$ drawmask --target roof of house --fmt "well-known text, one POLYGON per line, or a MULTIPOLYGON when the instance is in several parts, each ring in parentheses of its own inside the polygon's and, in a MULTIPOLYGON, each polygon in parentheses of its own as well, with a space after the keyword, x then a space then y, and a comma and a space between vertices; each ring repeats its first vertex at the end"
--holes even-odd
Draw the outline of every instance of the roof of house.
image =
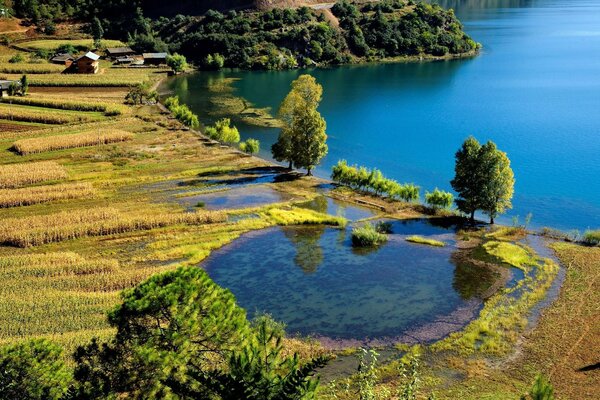
POLYGON ((17 80, 18 81, 8 80, 0 80, 0 88, 3 90, 7 90, 10 86, 11 84, 15 84, 19 86, 21 85, 21 82, 17 80))
POLYGON ((88 58, 94 61, 97 61, 100 57, 100 56, 92 52, 87 52, 86 54, 76 59, 78 60, 75 61, 78 61, 84 58, 88 58))
POLYGON ((54 55, 51 60, 54 61, 62 61, 73 60, 74 58, 75 57, 68 53, 60 53, 55 55, 54 55))
POLYGON ((118 57, 116 58, 116 62, 124 63, 129 62, 133 62, 135 59, 132 57, 126 56, 124 57, 118 57))
POLYGON ((134 51, 129 47, 119 47, 115 48, 107 48, 106 51, 109 54, 130 53, 134 53, 134 51))
POLYGON ((164 59, 167 57, 167 53, 163 52, 164 53, 143 53, 143 58, 146 59, 164 59))

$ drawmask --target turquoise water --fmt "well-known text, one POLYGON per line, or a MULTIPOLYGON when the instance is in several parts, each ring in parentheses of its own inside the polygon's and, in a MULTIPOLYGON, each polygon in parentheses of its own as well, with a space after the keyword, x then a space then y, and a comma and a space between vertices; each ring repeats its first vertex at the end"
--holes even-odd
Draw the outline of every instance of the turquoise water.
POLYGON ((251 316, 256 312, 267 312, 276 319, 286 323, 288 332, 340 340, 398 339, 409 342, 434 340, 460 328, 478 314, 484 293, 499 278, 499 274, 456 261, 454 227, 435 226, 427 220, 393 221, 391 234, 387 243, 378 248, 358 251, 350 246, 350 228, 341 230, 319 226, 275 228, 250 233, 212 254, 202 265, 216 283, 231 290, 240 304, 251 316), (417 234, 445 241, 448 245, 442 248, 409 243, 404 240, 408 234, 417 234))
MULTIPOLYGON (((468 33, 485 47, 482 54, 474 59, 430 63, 353 66, 305 71, 270 72, 218 72, 179 77, 167 82, 166 88, 174 90, 206 120, 210 121, 205 111, 211 107, 205 88, 208 81, 226 77, 240 78, 235 85, 237 93, 259 107, 276 107, 288 91, 289 83, 300 73, 312 73, 324 87, 324 97, 320 110, 328 122, 329 154, 316 173, 328 177, 330 166, 343 157, 351 162, 382 169, 386 174, 401 181, 417 183, 427 190, 437 187, 448 189, 453 173, 454 153, 466 136, 472 134, 482 141, 491 139, 510 155, 517 180, 514 210, 501 222, 510 222, 510 216, 532 213, 535 226, 547 225, 563 229, 600 228, 600 0, 474 1, 455 1, 441 2, 455 8, 468 33)), ((239 122, 243 137, 257 137, 262 143, 262 155, 268 158, 270 145, 277 138, 277 130, 246 125, 239 122)))

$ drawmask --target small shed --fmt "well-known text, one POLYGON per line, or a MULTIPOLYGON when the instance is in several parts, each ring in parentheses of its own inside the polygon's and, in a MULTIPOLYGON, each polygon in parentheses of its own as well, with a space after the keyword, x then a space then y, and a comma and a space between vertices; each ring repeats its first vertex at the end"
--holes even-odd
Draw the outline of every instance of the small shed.
POLYGON ((76 58, 72 55, 68 53, 56 53, 49 61, 53 63, 67 66, 67 67, 71 65, 75 59, 76 58))
POLYGON ((93 52, 89 52, 75 60, 74 64, 77 73, 86 74, 96 74, 99 69, 99 56, 93 52))
POLYGON ((135 51, 133 50, 129 47, 118 47, 114 48, 107 48, 106 51, 106 56, 111 59, 116 59, 122 57, 126 57, 135 55, 135 51))
POLYGON ((19 89, 21 86, 21 82, 17 80, 18 81, 10 80, 0 80, 0 97, 4 97, 8 96, 9 89, 12 85, 16 85, 19 89))
POLYGON ((143 53, 144 63, 144 64, 149 65, 159 65, 166 64, 167 53, 143 53))

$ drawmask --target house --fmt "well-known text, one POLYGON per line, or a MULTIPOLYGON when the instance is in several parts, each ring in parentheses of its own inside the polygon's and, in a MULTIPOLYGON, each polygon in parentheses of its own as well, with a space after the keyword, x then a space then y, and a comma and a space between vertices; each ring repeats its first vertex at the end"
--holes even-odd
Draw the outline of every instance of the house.
POLYGON ((75 72, 83 74, 96 74, 99 69, 99 56, 93 52, 89 52, 84 55, 78 58, 74 61, 73 65, 75 69, 75 72))
POLYGON ((112 60, 122 57, 126 57, 135 55, 135 51, 134 51, 129 47, 118 47, 116 48, 107 48, 106 50, 106 54, 107 58, 114 59, 112 60))
POLYGON ((146 65, 157 65, 166 64, 167 53, 143 53, 144 63, 146 65))
POLYGON ((64 65, 68 67, 72 64, 75 59, 75 57, 68 53, 56 53, 50 60, 51 63, 64 65))
POLYGON ((114 64, 121 65, 128 65, 132 64, 135 60, 133 57, 129 56, 124 56, 126 57, 118 57, 115 59, 114 60, 114 64))
POLYGON ((9 95, 9 91, 11 86, 14 85, 18 88, 20 89, 21 85, 21 82, 17 80, 18 81, 8 80, 0 80, 0 97, 5 97, 9 95))

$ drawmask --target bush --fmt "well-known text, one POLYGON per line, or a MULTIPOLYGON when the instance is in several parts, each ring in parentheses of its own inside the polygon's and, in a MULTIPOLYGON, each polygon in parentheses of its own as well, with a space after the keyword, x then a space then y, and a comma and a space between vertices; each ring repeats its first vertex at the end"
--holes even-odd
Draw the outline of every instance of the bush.
POLYGON ((21 53, 17 53, 9 59, 9 63, 20 63, 24 61, 24 57, 21 53))
POLYGON ((427 192, 425 196, 425 203, 435 210, 442 209, 448 209, 452 206, 454 198, 453 194, 448 192, 442 191, 437 188, 432 192, 427 192))
POLYGON ((171 111, 176 119, 186 126, 196 130, 200 125, 198 117, 189 109, 187 105, 181 105, 177 96, 173 96, 166 99, 164 102, 165 107, 171 111))
POLYGON ((357 227, 352 230, 351 236, 352 246, 355 247, 364 247, 375 246, 386 242, 387 238, 386 234, 380 233, 376 228, 376 227, 369 223, 368 223, 361 226, 357 227))
POLYGON ((185 71, 188 67, 188 64, 185 56, 175 53, 175 54, 167 56, 166 61, 167 65, 176 73, 180 73, 185 71))
POLYGON ((217 53, 213 54, 208 54, 204 60, 204 66, 209 69, 212 69, 217 70, 223 68, 225 61, 224 57, 219 54, 220 53, 217 53))
POLYGON ((207 127, 205 131, 206 135, 210 137, 211 139, 230 144, 237 143, 240 141, 240 137, 238 129, 234 126, 231 126, 231 122, 229 118, 225 118, 218 121, 212 126, 207 127))
POLYGON ((591 245, 600 245, 600 230, 589 230, 584 233, 582 241, 586 244, 591 245))
POLYGON ((259 152, 260 148, 260 143, 259 141, 255 139, 249 138, 244 142, 240 144, 240 149, 245 152, 249 154, 254 154, 259 152))

